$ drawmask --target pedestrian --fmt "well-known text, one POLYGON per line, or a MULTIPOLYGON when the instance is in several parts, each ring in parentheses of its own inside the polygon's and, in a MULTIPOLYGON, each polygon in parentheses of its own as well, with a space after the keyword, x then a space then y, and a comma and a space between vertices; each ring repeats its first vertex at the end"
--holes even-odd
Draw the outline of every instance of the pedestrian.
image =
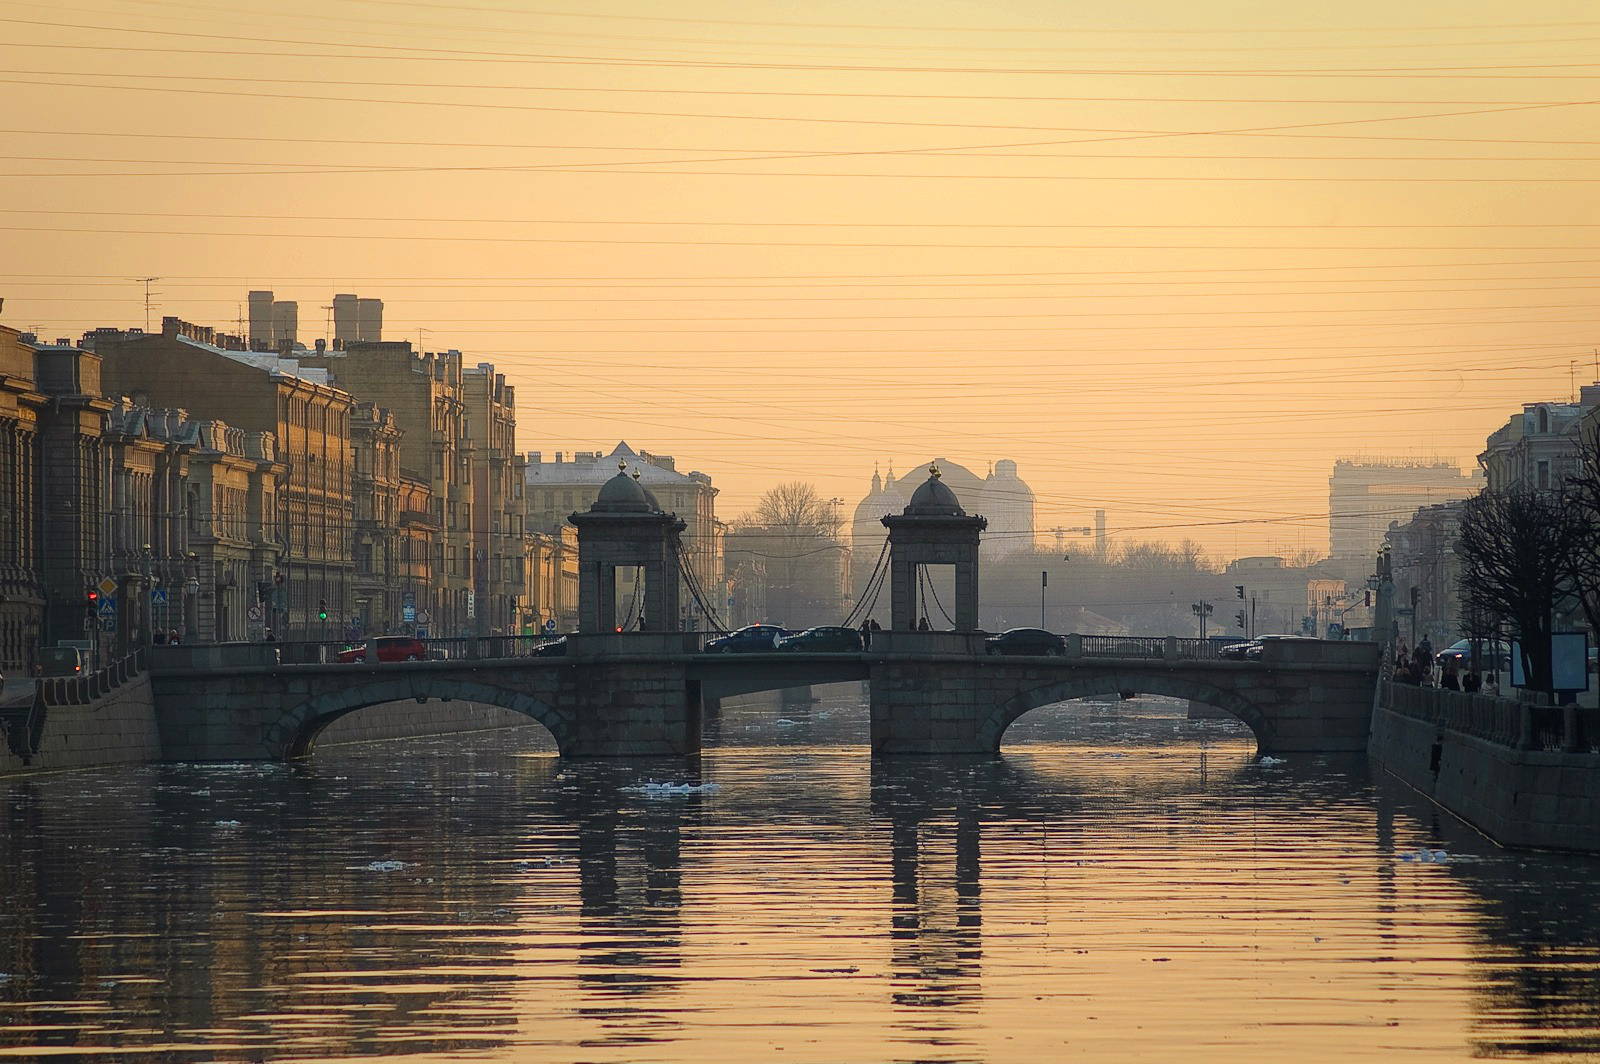
POLYGON ((922 632, 931 632, 932 630, 931 626, 927 617, 925 615, 919 619, 917 626, 917 631, 922 632))
POLYGON ((1481 693, 1491 696, 1498 697, 1500 693, 1500 688, 1497 679, 1497 675, 1493 671, 1486 674, 1483 682, 1481 693))
POLYGON ((270 628, 265 631, 265 641, 269 643, 276 642, 276 636, 274 631, 270 628))
POLYGON ((170 629, 167 636, 167 642, 171 645, 179 645, 180 643, 179 632, 175 629, 170 629))
POLYGON ((871 620, 867 619, 862 622, 860 629, 863 649, 869 649, 871 640, 872 626, 871 620))
POLYGON ((1475 669, 1469 669, 1461 679, 1461 691, 1468 694, 1477 694, 1482 688, 1482 679, 1475 669))
POLYGON ((1457 691, 1461 690, 1456 659, 1452 657, 1445 660, 1440 678, 1439 686, 1444 689, 1457 691))

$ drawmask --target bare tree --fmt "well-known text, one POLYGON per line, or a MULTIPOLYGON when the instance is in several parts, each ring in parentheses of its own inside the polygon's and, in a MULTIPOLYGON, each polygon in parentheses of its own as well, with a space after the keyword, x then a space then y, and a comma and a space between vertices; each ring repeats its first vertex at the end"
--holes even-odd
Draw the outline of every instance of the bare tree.
POLYGON ((1463 503, 1457 552, 1462 561, 1463 612, 1502 617, 1521 644, 1528 687, 1547 692, 1552 691, 1551 656, 1552 616, 1559 604, 1576 590, 1573 574, 1592 534, 1578 506, 1564 492, 1523 490, 1500 492, 1484 491, 1463 503))
POLYGON ((1592 631, 1600 632, 1600 430, 1587 434, 1580 432, 1580 471, 1568 481, 1568 493, 1572 503, 1586 523, 1588 534, 1574 555, 1571 577, 1582 609, 1592 631))
POLYGON ((730 566, 743 565, 753 579, 757 573, 764 582, 763 618, 790 625, 840 622, 845 570, 839 515, 834 504, 821 498, 811 484, 791 481, 765 492, 752 512, 739 517, 730 528, 724 544, 730 566))

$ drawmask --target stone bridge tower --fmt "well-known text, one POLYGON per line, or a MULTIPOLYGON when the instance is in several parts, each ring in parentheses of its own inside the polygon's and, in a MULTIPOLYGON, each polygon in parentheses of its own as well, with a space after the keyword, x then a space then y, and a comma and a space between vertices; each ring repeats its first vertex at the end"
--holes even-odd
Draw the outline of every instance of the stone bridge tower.
POLYGON ((980 533, 988 526, 985 517, 965 514, 955 493, 941 481, 939 468, 933 465, 928 480, 916 489, 902 514, 885 516, 880 521, 889 529, 889 555, 891 590, 891 629, 898 631, 915 630, 918 621, 917 598, 919 567, 931 565, 953 565, 955 595, 952 617, 956 631, 978 630, 979 556, 980 533))
POLYGON ((573 513, 569 519, 577 530, 579 549, 579 630, 583 633, 612 632, 616 625, 616 569, 635 566, 642 570, 641 631, 680 631, 679 553, 681 535, 687 525, 673 513, 664 513, 653 495, 627 474, 625 464, 619 463, 619 473, 604 484, 588 511, 573 513))

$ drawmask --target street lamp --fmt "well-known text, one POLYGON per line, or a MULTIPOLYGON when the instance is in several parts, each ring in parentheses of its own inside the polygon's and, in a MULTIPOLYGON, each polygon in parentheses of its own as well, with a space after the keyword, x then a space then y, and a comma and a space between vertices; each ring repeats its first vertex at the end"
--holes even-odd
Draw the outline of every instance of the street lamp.
POLYGON ((184 586, 184 608, 185 642, 192 643, 198 641, 198 604, 199 584, 197 574, 197 554, 190 550, 185 557, 186 578, 184 586))

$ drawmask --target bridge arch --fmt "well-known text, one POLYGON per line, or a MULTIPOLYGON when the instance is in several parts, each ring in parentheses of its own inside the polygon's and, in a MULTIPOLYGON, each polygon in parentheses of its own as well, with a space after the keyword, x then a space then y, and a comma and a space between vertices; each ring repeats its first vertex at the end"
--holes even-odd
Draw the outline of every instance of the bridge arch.
POLYGON ((1215 707, 1233 715, 1248 727, 1256 738, 1258 751, 1272 749, 1275 730, 1270 716, 1256 703, 1234 691, 1185 675, 1152 670, 1148 672, 1109 672, 1071 677, 1024 690, 997 706, 979 723, 978 740, 987 749, 998 754, 1003 734, 1017 719, 1032 709, 1069 700, 1113 695, 1126 691, 1193 700, 1215 707))
POLYGON ((573 730, 569 719, 544 702, 518 690, 480 682, 430 676, 424 672, 410 675, 389 677, 324 692, 287 710, 268 731, 269 739, 281 749, 285 760, 309 757, 319 734, 336 720, 359 709, 391 702, 410 701, 423 698, 449 699, 490 704, 522 714, 545 727, 556 743, 558 752, 565 753, 573 730))

